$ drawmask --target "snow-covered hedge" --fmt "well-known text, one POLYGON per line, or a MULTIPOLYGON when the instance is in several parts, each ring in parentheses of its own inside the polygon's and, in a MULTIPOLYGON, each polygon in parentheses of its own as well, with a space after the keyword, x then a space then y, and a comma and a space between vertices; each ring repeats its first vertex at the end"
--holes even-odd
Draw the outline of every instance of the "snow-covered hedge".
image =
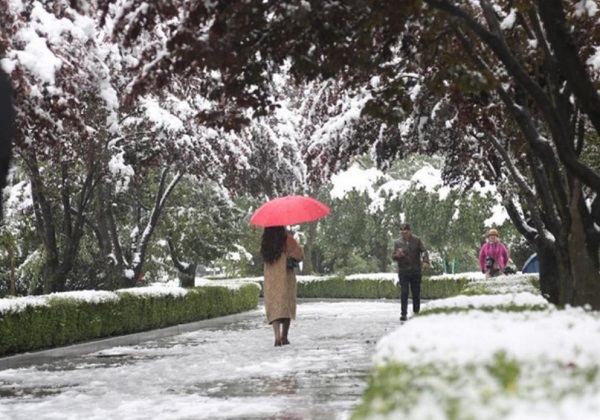
MULTIPOLYGON (((315 276, 297 275, 297 298, 345 298, 368 299, 379 299, 383 298, 394 299, 399 298, 398 275, 394 273, 366 273, 366 274, 315 276)), ((421 291, 422 299, 436 299, 454 296, 462 292, 466 285, 472 282, 483 279, 483 275, 479 273, 463 273, 465 274, 430 276, 423 276, 421 291)), ((252 277, 227 280, 219 280, 223 283, 233 282, 233 284, 247 282, 254 282, 262 285, 263 277, 252 277)))
POLYGON ((0 356, 66 345, 89 340, 144 331, 237 313, 257 308, 260 288, 257 284, 247 283, 234 286, 211 285, 187 289, 176 287, 150 287, 123 289, 115 292, 91 291, 57 293, 44 296, 0 299, 0 356))
POLYGON ((485 420, 508 419, 538 419, 597 418, 600 390, 598 356, 600 349, 600 314, 595 311, 570 307, 559 309, 549 303, 532 288, 532 276, 518 275, 495 279, 471 281, 465 289, 468 294, 424 303, 420 313, 379 341, 374 358, 375 364, 361 403, 353 413, 352 419, 472 419, 485 420))

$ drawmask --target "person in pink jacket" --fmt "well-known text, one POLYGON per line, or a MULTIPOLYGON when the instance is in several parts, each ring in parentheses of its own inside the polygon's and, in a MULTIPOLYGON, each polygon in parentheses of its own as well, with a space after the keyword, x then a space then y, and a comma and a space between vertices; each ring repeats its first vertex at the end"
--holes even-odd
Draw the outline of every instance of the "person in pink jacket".
POLYGON ((509 261, 509 254, 505 245, 500 242, 498 232, 495 228, 488 231, 488 241, 482 245, 479 255, 479 264, 480 268, 487 278, 504 275, 504 269, 507 265, 509 261))

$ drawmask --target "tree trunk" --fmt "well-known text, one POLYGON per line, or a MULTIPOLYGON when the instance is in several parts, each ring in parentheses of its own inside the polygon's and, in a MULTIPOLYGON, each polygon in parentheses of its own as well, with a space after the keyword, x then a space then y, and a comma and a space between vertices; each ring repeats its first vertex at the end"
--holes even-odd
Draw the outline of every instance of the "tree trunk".
POLYGON ((6 247, 7 252, 9 256, 11 269, 10 272, 10 282, 9 295, 12 296, 16 296, 15 272, 15 256, 12 245, 8 244, 6 247))
POLYGON ((569 303, 575 306, 580 306, 589 305, 595 310, 600 309, 600 274, 598 270, 598 245, 594 246, 595 242, 587 239, 581 215, 581 206, 586 206, 586 202, 582 201, 580 183, 575 181, 575 186, 570 208, 572 213, 568 248, 573 281, 571 298, 569 303))
MULTIPOLYGON (((121 258, 123 270, 121 278, 121 287, 136 287, 138 280, 143 279, 143 268, 145 261, 146 253, 154 231, 159 222, 168 199, 184 175, 181 171, 174 174, 170 182, 166 183, 170 172, 170 167, 162 168, 158 187, 154 201, 153 207, 150 209, 145 226, 141 226, 143 218, 141 214, 141 208, 139 209, 137 218, 138 234, 136 237, 131 239, 131 243, 130 250, 127 254, 123 253, 121 258), (125 272, 126 267, 130 270, 125 272)), ((113 234, 117 235, 116 228, 113 234)), ((118 243, 118 236, 116 240, 118 243)))
POLYGON ((44 284, 43 287, 43 293, 48 294, 61 291, 60 289, 59 266, 57 258, 48 258, 44 266, 43 273, 44 284))
POLYGON ((0 223, 2 223, 3 215, 3 207, 2 192, 6 186, 12 152, 13 139, 15 132, 15 111, 13 105, 13 96, 14 92, 8 77, 6 73, 0 67, 0 223))
POLYGON ((180 286, 186 288, 190 288, 195 286, 195 275, 197 267, 197 264, 194 263, 189 265, 184 271, 180 271, 179 278, 180 282, 180 286))
POLYGON ((562 271, 566 273, 567 271, 564 266, 559 266, 556 250, 553 248, 540 244, 537 248, 537 256, 539 264, 539 270, 540 290, 543 296, 551 303, 557 305, 561 305, 558 273, 562 271))
POLYGON ((380 272, 387 272, 387 268, 389 260, 389 243, 390 241, 387 235, 381 237, 377 243, 379 246, 376 252, 378 264, 378 268, 380 272))
POLYGON ((174 266, 178 270, 179 274, 180 286, 185 288, 194 287, 195 285, 195 276, 198 263, 183 264, 178 258, 176 249, 173 243, 171 238, 167 238, 167 241, 174 266))
POLYGON ((115 240, 113 233, 115 232, 113 215, 111 207, 112 203, 111 197, 108 191, 108 186, 103 184, 98 186, 97 190, 96 209, 96 236, 99 246, 100 251, 106 262, 105 268, 106 278, 105 287, 113 290, 118 288, 122 271, 122 261, 120 247, 118 249, 114 246, 115 240))
POLYGON ((302 267, 302 275, 310 275, 314 273, 313 258, 313 245, 316 238, 317 232, 317 226, 318 222, 317 221, 306 224, 307 228, 307 232, 305 236, 306 242, 303 248, 305 256, 302 267))
POLYGON ((555 233, 556 241, 543 240, 541 235, 536 238, 535 245, 537 251, 540 269, 539 277, 542 295, 547 298, 549 302, 561 306, 569 305, 578 306, 590 305, 593 309, 600 309, 600 274, 598 270, 598 243, 586 233, 580 211, 586 211, 586 203, 582 200, 580 182, 575 182, 571 190, 571 197, 569 209, 570 215, 570 224, 566 224, 562 227, 567 233, 567 240, 563 240, 561 235, 555 233))

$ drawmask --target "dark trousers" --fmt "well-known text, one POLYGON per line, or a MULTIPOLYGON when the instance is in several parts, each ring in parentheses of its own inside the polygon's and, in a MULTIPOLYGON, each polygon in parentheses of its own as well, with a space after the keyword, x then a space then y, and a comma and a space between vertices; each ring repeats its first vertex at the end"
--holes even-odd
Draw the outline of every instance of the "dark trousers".
POLYGON ((422 277, 420 272, 418 273, 399 273, 399 279, 401 290, 401 294, 400 298, 401 302, 401 315, 406 316, 408 304, 409 288, 412 295, 413 311, 417 314, 420 310, 420 301, 421 279, 422 277))

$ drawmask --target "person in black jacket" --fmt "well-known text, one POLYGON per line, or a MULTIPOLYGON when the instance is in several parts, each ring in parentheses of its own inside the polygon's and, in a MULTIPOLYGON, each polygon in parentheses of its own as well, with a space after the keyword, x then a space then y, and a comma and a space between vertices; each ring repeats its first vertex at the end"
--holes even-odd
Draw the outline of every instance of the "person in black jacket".
POLYGON ((7 184, 7 180, 11 156, 13 139, 15 127, 15 112, 13 106, 13 90, 8 77, 0 67, 0 222, 1 224, 3 214, 2 203, 2 191, 7 184))
POLYGON ((428 253, 421 239, 413 235, 409 223, 402 223, 400 226, 401 237, 396 240, 394 244, 393 260, 397 261, 398 267, 398 273, 401 290, 401 314, 400 321, 406 321, 407 315, 409 288, 412 295, 413 309, 413 313, 418 313, 420 309, 420 290, 422 274, 422 269, 429 269, 429 258, 428 253))

